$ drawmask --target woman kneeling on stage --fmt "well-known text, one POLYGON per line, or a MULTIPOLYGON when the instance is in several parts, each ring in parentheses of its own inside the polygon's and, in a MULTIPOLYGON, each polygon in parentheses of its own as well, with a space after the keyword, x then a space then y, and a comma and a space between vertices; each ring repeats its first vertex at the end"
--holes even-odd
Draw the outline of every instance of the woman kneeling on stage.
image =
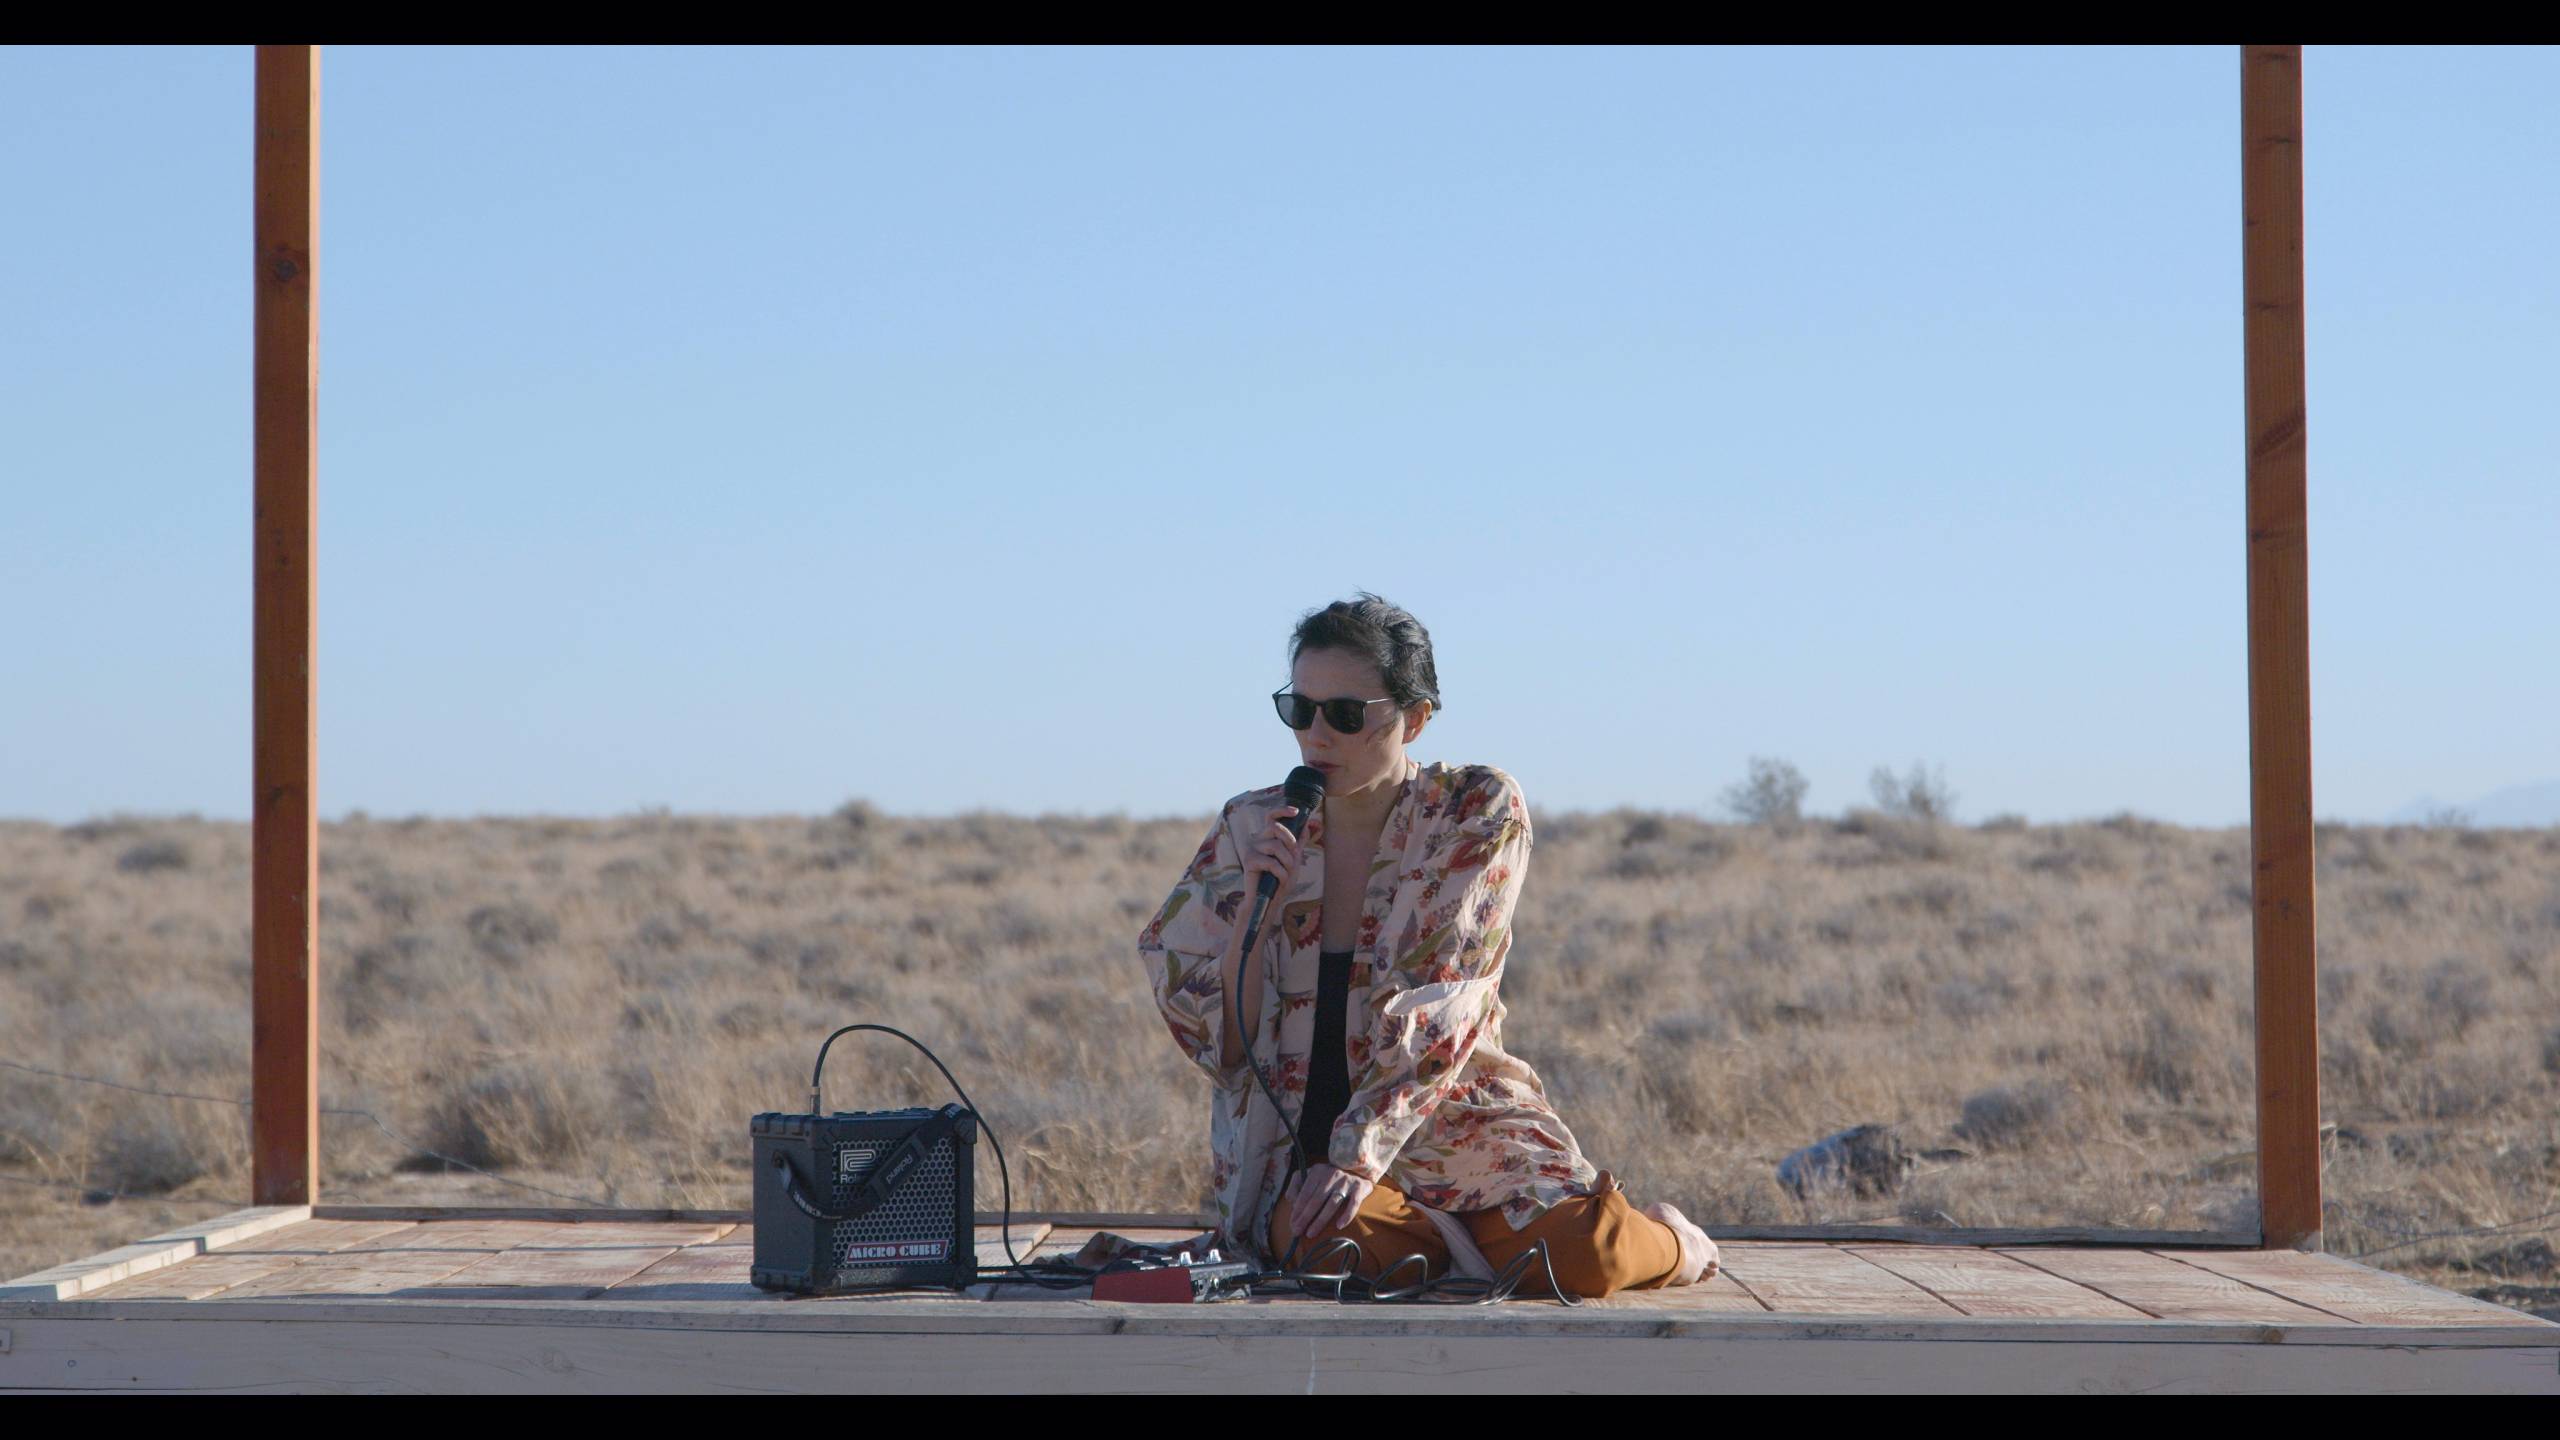
POLYGON ((1280 784, 1231 797, 1138 944, 1159 1006, 1177 1042, 1213 1083, 1210 1140, 1220 1244, 1265 1269, 1351 1270, 1396 1289, 1452 1272, 1497 1273, 1544 1240, 1547 1263, 1531 1265, 1514 1294, 1551 1296, 1547 1274, 1571 1297, 1694 1283, 1718 1270, 1716 1245, 1669 1203, 1634 1208, 1609 1174, 1586 1160, 1532 1067, 1502 1048, 1500 981, 1533 836, 1520 785, 1498 766, 1419 764, 1405 753, 1440 703, 1428 633, 1410 614, 1368 593, 1306 616, 1291 639, 1291 684, 1273 697, 1305 763, 1325 772, 1325 798, 1293 836, 1280 784), (1277 881, 1250 956, 1243 933, 1261 875, 1277 881), (1347 1264, 1338 1237, 1355 1243, 1358 1260, 1347 1264))

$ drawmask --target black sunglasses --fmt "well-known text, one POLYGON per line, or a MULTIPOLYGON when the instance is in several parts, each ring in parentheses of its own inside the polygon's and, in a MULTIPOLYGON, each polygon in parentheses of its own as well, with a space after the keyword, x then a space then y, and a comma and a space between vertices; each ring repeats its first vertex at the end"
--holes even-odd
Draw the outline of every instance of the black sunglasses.
POLYGON ((1339 733, 1346 735, 1359 733, 1364 726, 1367 706, 1391 702, 1391 697, 1363 701, 1353 697, 1339 697, 1319 702, 1284 688, 1271 696, 1280 717, 1293 730, 1307 730, 1312 724, 1316 713, 1321 707, 1329 724, 1339 733))

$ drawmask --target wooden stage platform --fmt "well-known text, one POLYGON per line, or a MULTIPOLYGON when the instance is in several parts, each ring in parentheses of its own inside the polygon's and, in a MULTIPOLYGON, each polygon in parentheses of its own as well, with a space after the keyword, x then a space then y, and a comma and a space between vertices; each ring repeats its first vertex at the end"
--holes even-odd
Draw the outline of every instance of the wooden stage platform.
MULTIPOLYGON (((0 1391, 1175 1391, 1364 1392, 2343 1391, 2560 1393, 2560 1325, 2321 1253, 2112 1244, 1968 1244, 1826 1239, 1720 1241, 1726 1271, 1705 1285, 1625 1294, 1571 1308, 1546 1298, 1489 1305, 1360 1304, 1288 1295, 1197 1306, 1117 1304, 1023 1286, 822 1299, 777 1297, 747 1283, 752 1238, 739 1213, 479 1210, 322 1204, 245 1210, 0 1285, 0 1391)), ((1143 1240, 1197 1233, 1171 1217, 1017 1217, 1014 1248, 1023 1256, 1071 1253, 1097 1228, 1143 1240)), ((1005 1262, 992 1225, 980 1229, 981 1264, 1005 1262)))

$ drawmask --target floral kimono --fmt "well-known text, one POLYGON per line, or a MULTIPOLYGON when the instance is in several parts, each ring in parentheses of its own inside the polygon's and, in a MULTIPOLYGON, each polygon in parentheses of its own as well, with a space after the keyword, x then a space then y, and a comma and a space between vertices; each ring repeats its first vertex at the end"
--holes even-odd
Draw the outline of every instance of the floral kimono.
MULTIPOLYGON (((1411 757, 1368 869, 1344 1013, 1350 1097, 1318 1162, 1400 1190, 1463 1246, 1465 1231, 1449 1215, 1499 1207, 1515 1232, 1561 1198, 1591 1192, 1599 1175, 1550 1105, 1534 1069, 1502 1050, 1499 982, 1533 836, 1520 786, 1498 766, 1419 765, 1411 757)), ((1288 1112, 1280 1114, 1241 1064, 1222 1070, 1218 1056, 1229 1022, 1217 961, 1250 914, 1259 877, 1245 874, 1240 839, 1264 832, 1284 799, 1278 784, 1230 798, 1166 901, 1139 936, 1139 953, 1172 1036, 1212 1083, 1210 1130, 1219 1242, 1268 1263, 1265 1240, 1306 1091, 1322 939, 1324 813, 1307 815, 1298 875, 1265 909, 1260 940, 1262 996, 1249 1052, 1288 1112)))

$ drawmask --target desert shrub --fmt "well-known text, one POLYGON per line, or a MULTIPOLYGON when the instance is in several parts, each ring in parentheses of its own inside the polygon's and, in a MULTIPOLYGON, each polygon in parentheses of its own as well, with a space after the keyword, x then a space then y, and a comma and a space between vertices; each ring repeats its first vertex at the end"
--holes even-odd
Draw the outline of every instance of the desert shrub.
POLYGON ((1893 904, 1918 910, 1934 917, 1945 918, 1970 908, 1971 893, 1967 886, 1955 878, 1942 876, 1925 879, 1892 897, 1893 904))
POLYGON ((659 886, 672 878, 672 870, 662 861, 654 858, 625 856, 608 861, 597 868, 598 880, 609 888, 628 886, 646 888, 659 886))
POLYGON ((2198 1094, 2202 1086, 2205 1057, 2199 1037, 2166 1011, 2156 1008, 2148 1012, 2136 1033, 2116 1051, 2128 1079, 2171 1104, 2181 1104, 2198 1094))
POLYGON ((1957 1138, 1986 1149, 2020 1148, 2053 1131, 2061 1122, 2068 1090, 2057 1082, 2039 1078, 2020 1086, 2001 1086, 1975 1093, 1963 1102, 1962 1118, 1951 1128, 1957 1138))
POLYGON ((2347 870, 2380 872, 2388 868, 2373 838, 2364 829, 2337 822, 2316 822, 2314 828, 2315 875, 2347 870))
POLYGON ((1652 879, 1678 874, 1691 868, 1690 864, 1679 854, 1658 843, 1647 843, 1622 849, 1610 858, 1604 872, 1616 879, 1652 879))
POLYGON ((1680 1048, 1702 1044, 1721 1044, 1731 1039, 1731 1024, 1720 1010, 1684 1010, 1657 1017, 1648 1027, 1648 1038, 1661 1046, 1680 1048))
POLYGON ((2457 1039, 2464 1036, 2472 1025, 2491 1013, 2491 979, 2478 965, 2460 956, 2441 959, 2427 974, 2422 993, 2431 1015, 2450 1028, 2457 1039))
MULTIPOLYGON (((69 1127, 61 1117, 63 1098, 47 1089, 46 1081, 14 1072, 0 1071, 0 1163, 31 1166, 44 1164, 60 1154, 69 1139, 69 1127)), ((57 1088, 64 1082, 50 1082, 57 1088)))
POLYGON ((1954 928, 1954 939, 1969 952, 2000 943, 2021 932, 2024 927, 2015 913, 2007 909, 1994 908, 1986 910, 1969 910, 1965 921, 1954 928))
POLYGON ((96 817, 62 827, 61 833, 67 838, 82 843, 92 843, 100 840, 118 838, 138 833, 146 827, 138 818, 119 813, 104 817, 96 817))
POLYGON ((2119 810, 2108 815, 2097 822, 2100 828, 2121 836, 2152 843, 2165 843, 2173 841, 2178 832, 2176 827, 2129 810, 2119 810))
POLYGON ((2094 874, 2112 874, 2124 868, 2115 843, 2094 826, 2072 825, 2044 830, 2037 845, 2018 862, 2025 870, 2075 879, 2094 874))
POLYGON ((466 919, 466 927, 475 947, 488 958, 509 966, 519 966, 533 949, 558 939, 558 924, 549 914, 519 902, 505 902, 476 908, 466 919))
POLYGON ((187 868, 191 859, 190 852, 183 842, 172 838, 159 838, 144 841, 126 849, 118 858, 117 867, 121 872, 146 873, 187 868))
POLYGON ((1942 767, 1934 776, 1916 760, 1907 778, 1897 779, 1888 767, 1878 766, 1870 775, 1870 788, 1880 809, 1889 815, 1935 821, 1952 819, 1956 795, 1947 787, 1942 767))
POLYGON ((1691 1067, 1677 1062, 1646 1067, 1637 1082, 1640 1102, 1659 1111, 1673 1133, 1687 1135, 1700 1134, 1714 1114, 1714 1097, 1709 1087, 1691 1067))
POLYGON ((428 897, 423 888, 416 883, 385 873, 375 873, 358 877, 352 887, 373 905, 376 912, 392 922, 405 925, 414 922, 428 897))
POLYGON ((2408 1058, 2424 1054, 2431 1038, 2426 1028, 2404 1013, 2395 1001, 2378 999, 2367 1007, 2364 1025, 2367 1036, 2378 1050, 2395 1057, 2408 1058))
POLYGON ((807 863, 828 870, 864 868, 873 858, 873 842, 882 836, 885 819, 867 799, 855 798, 838 807, 832 814, 810 823, 807 836, 815 848, 807 863))
POLYGON ((1957 976, 1941 981, 1935 988, 1935 1001, 1941 1013, 1958 1020, 1976 1019, 2008 1009, 2018 995, 2016 985, 2005 972, 1994 970, 1979 976, 1957 976))
POLYGON ((1872 845, 1858 852, 1826 853, 1821 857, 1828 863, 1850 866, 1897 860, 1936 861, 1950 859, 1955 852, 1947 827, 1933 819, 1893 815, 1863 807, 1852 807, 1835 826, 1835 833, 1864 837, 1872 845))
POLYGON ((472 962, 445 950, 431 933, 399 931, 382 943, 357 946, 348 964, 337 969, 341 996, 352 1016, 386 1002, 411 1003, 431 999, 452 989, 470 970, 472 962))
POLYGON ((1032 949, 1040 947, 1053 937, 1055 929, 1049 918, 1033 906, 1011 899, 996 901, 984 911, 984 920, 987 937, 996 945, 1012 949, 1032 949))
MULTIPOLYGON (((426 1149, 476 1167, 496 1169, 559 1160, 581 1148, 591 1134, 582 1121, 605 1112, 616 1100, 602 1080, 580 1066, 547 1063, 507 1065, 456 1079, 431 1102, 421 1142, 426 1149)), ((442 1162, 423 1153, 407 1162, 404 1168, 437 1169, 442 1162)))
POLYGON ((781 1006, 769 997, 751 997, 734 1002, 723 1009, 713 1022, 721 1032, 735 1037, 752 1038, 784 1028, 786 1017, 781 1006))
POLYGON ((2465 1120, 2487 1115, 2515 1099, 2516 1075, 2490 1057, 2464 1053, 2446 1056, 2418 1069, 2412 1077, 2412 1108, 2417 1117, 2434 1120, 2465 1120))
POLYGON ((211 1163, 206 1132, 170 1111, 173 1102, 156 1097, 134 1097, 135 1103, 115 1106, 110 1121, 94 1136, 88 1180, 99 1187, 134 1195, 166 1194, 208 1173, 211 1163))
POLYGON ((1748 763, 1748 778, 1724 791, 1722 804, 1745 822, 1789 829, 1801 822, 1801 803, 1810 785, 1793 765, 1781 759, 1754 756, 1748 763))

